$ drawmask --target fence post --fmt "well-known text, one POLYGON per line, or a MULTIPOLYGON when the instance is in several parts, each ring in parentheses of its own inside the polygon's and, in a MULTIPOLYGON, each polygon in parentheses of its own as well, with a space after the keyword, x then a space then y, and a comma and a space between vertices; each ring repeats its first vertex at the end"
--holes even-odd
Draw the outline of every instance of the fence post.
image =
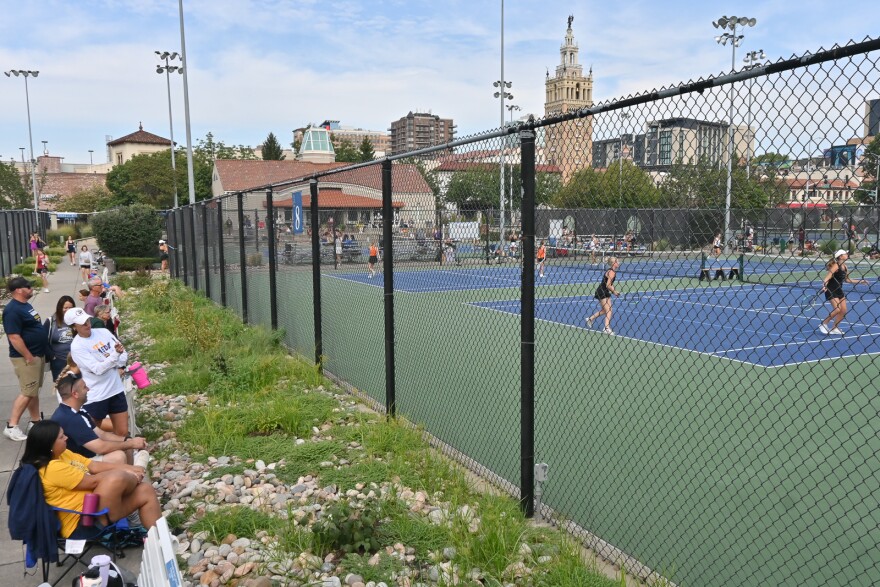
POLYGON ((220 282, 220 291, 221 305, 227 307, 226 288, 226 277, 224 231, 224 226, 222 198, 216 199, 217 211, 217 216, 218 220, 216 230, 217 230, 219 246, 218 253, 218 259, 220 282))
POLYGON ((269 284, 270 318, 271 326, 273 330, 277 330, 278 324, 276 276, 276 234, 275 219, 273 201, 273 191, 271 187, 266 191, 266 221, 268 240, 269 284))
POLYGON ((198 266, 197 245, 195 237, 196 236, 195 221, 195 212, 196 204, 194 204, 189 207, 190 216, 189 220, 191 237, 191 253, 193 261, 193 273, 192 271, 193 278, 193 282, 192 286, 194 290, 198 291, 199 287, 198 270, 198 266))
POLYGON ((485 247, 484 245, 485 252, 485 256, 486 264, 489 265, 491 261, 490 260, 490 240, 489 236, 490 228, 489 213, 488 209, 484 211, 485 225, 485 247))
MULTIPOLYGON (((386 159, 382 164, 382 188, 383 240, 384 256, 383 260, 384 286, 385 334, 386 416, 394 418, 396 414, 394 327, 393 252, 392 225, 393 220, 392 193, 392 162, 386 159)), ((442 257, 442 238, 441 240, 441 259, 442 257)))
POLYGON ((253 223, 255 238, 255 250, 258 254, 260 251, 259 242, 260 238, 259 233, 259 224, 258 209, 254 209, 254 223, 253 223))
POLYGON ((314 328, 315 362, 319 369, 322 369, 323 342, 322 335, 322 310, 321 287, 320 258, 319 214, 318 201, 318 182, 316 178, 309 181, 310 195, 310 219, 312 262, 313 296, 313 314, 314 328))
POLYGON ((242 311, 242 320, 246 325, 248 322, 248 300, 246 278, 247 278, 246 271, 245 228, 244 224, 243 193, 238 191, 237 198, 239 236, 239 250, 240 272, 242 311))
POLYGON ((211 298, 210 269, 211 271, 209 254, 208 221, 208 203, 203 201, 202 210, 203 249, 204 257, 203 261, 205 270, 205 291, 206 297, 211 298))
POLYGON ((521 130, 520 134, 521 148, 521 176, 523 191, 522 209, 523 253, 522 261, 521 318, 521 463, 520 479, 521 495, 520 505, 526 517, 532 517, 534 513, 534 397, 535 291, 535 159, 535 133, 531 130, 521 130))
POLYGON ((169 273, 171 277, 177 278, 177 245, 178 247, 177 237, 175 229, 175 210, 172 209, 166 216, 166 233, 167 241, 171 249, 169 264, 169 273))

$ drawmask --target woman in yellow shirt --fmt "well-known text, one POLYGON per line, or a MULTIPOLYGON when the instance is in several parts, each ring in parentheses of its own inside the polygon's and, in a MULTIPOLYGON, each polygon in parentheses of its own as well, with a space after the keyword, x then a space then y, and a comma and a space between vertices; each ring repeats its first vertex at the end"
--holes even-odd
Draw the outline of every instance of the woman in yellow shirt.
MULTIPOLYGON (((113 464, 94 461, 67 450, 67 438, 59 424, 51 420, 43 420, 34 424, 27 439, 21 463, 33 465, 39 472, 43 487, 45 500, 50 506, 82 511, 84 496, 88 493, 98 494, 100 498, 99 509, 108 508, 110 521, 116 521, 138 510, 144 528, 151 528, 161 515, 161 508, 153 488, 144 478, 144 470, 140 467, 123 464, 113 464)), ((80 522, 80 515, 63 512, 58 512, 61 523, 61 535, 66 538, 72 534, 80 522)))

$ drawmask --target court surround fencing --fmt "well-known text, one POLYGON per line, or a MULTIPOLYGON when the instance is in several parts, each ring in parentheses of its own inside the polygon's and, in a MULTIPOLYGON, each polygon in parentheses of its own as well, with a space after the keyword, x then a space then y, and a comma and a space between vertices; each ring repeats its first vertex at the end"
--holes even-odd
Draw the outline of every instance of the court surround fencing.
MULTIPOLYGON (((572 531, 600 555, 649 580, 664 578, 679 585, 874 585, 880 575, 880 307, 878 295, 880 216, 875 195, 880 144, 869 137, 880 78, 877 40, 870 39, 729 74, 676 85, 544 119, 532 119, 428 149, 263 186, 173 210, 166 217, 174 275, 252 323, 280 329, 289 349, 315 360, 335 379, 370 398, 380 408, 424 425, 437 443, 518 497, 527 516, 537 512, 572 531), (603 292, 596 290, 617 258, 608 333, 604 333, 603 292), (835 288, 832 253, 846 251, 850 282, 835 288), (848 305, 836 335, 828 315, 841 304, 838 289, 848 305), (548 463, 548 479, 536 485, 535 464, 548 463), (359 196, 339 206, 339 193, 359 196), (828 282, 833 300, 820 291, 828 282)), ((7 271, 27 241, 27 212, 3 212, 0 227, 6 243, 0 261, 7 271)))

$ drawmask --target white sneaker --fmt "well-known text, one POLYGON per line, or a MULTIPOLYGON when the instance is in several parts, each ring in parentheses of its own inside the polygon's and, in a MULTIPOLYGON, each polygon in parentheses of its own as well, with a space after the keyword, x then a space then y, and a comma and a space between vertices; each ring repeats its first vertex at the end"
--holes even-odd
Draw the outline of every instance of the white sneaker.
POLYGON ((27 435, 22 432, 18 426, 13 426, 11 427, 7 425, 4 430, 3 434, 8 438, 14 441, 18 442, 27 441, 27 435))
POLYGON ((843 335, 844 333, 840 328, 836 327, 830 331, 830 334, 837 335, 843 335))
POLYGON ((82 285, 86 285, 87 284, 84 280, 82 283, 82 285))
POLYGON ((43 292, 45 293, 49 293, 50 290, 48 288, 44 288, 43 292))
POLYGON ((824 334, 829 334, 830 332, 826 326, 825 324, 820 324, 819 329, 820 332, 824 334))
POLYGON ((587 328, 591 328, 594 322, 594 319, 592 318, 588 318, 585 320, 587 328))
POLYGON ((29 421, 26 427, 25 434, 29 434, 31 430, 36 422, 34 421, 29 421))
POLYGON ((614 332, 609 328, 605 328, 603 331, 605 334, 614 335, 614 332))

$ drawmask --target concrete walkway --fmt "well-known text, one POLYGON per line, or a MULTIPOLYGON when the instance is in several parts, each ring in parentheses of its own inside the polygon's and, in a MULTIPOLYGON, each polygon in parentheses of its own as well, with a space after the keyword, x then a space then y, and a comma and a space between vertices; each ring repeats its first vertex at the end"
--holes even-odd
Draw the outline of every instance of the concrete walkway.
MULTIPOLYGON (((25 555, 22 543, 10 539, 7 523, 9 509, 6 498, 6 492, 11 474, 17 467, 24 450, 24 442, 14 442, 0 435, 0 485, 3 491, 0 516, 0 586, 36 586, 42 584, 42 575, 38 564, 36 575, 23 576, 25 555)), ((44 293, 40 288, 30 302, 44 320, 54 313, 58 298, 62 295, 71 295, 78 303, 77 292, 83 288, 79 268, 70 266, 66 255, 54 274, 49 275, 49 293, 44 293)), ((9 416, 13 401, 19 392, 18 383, 8 357, 8 340, 3 334, 0 338, 0 421, 4 425, 9 416)), ((51 416, 57 406, 57 400, 52 389, 51 376, 47 373, 40 397, 40 408, 46 417, 51 416)), ((126 549, 126 557, 117 561, 120 567, 136 576, 140 568, 142 551, 138 549, 126 549)), ((50 575, 50 583, 66 569, 52 565, 50 575)), ((71 571, 58 585, 70 585, 75 571, 71 571)), ((21 421, 21 429, 25 429, 29 417, 26 412, 21 421)), ((94 241, 88 240, 77 243, 77 251, 82 243, 94 247, 94 241)), ((94 554, 104 554, 101 550, 94 554)), ((85 569, 79 568, 77 574, 85 569)), ((1 284, 5 289, 5 280, 1 284)))

